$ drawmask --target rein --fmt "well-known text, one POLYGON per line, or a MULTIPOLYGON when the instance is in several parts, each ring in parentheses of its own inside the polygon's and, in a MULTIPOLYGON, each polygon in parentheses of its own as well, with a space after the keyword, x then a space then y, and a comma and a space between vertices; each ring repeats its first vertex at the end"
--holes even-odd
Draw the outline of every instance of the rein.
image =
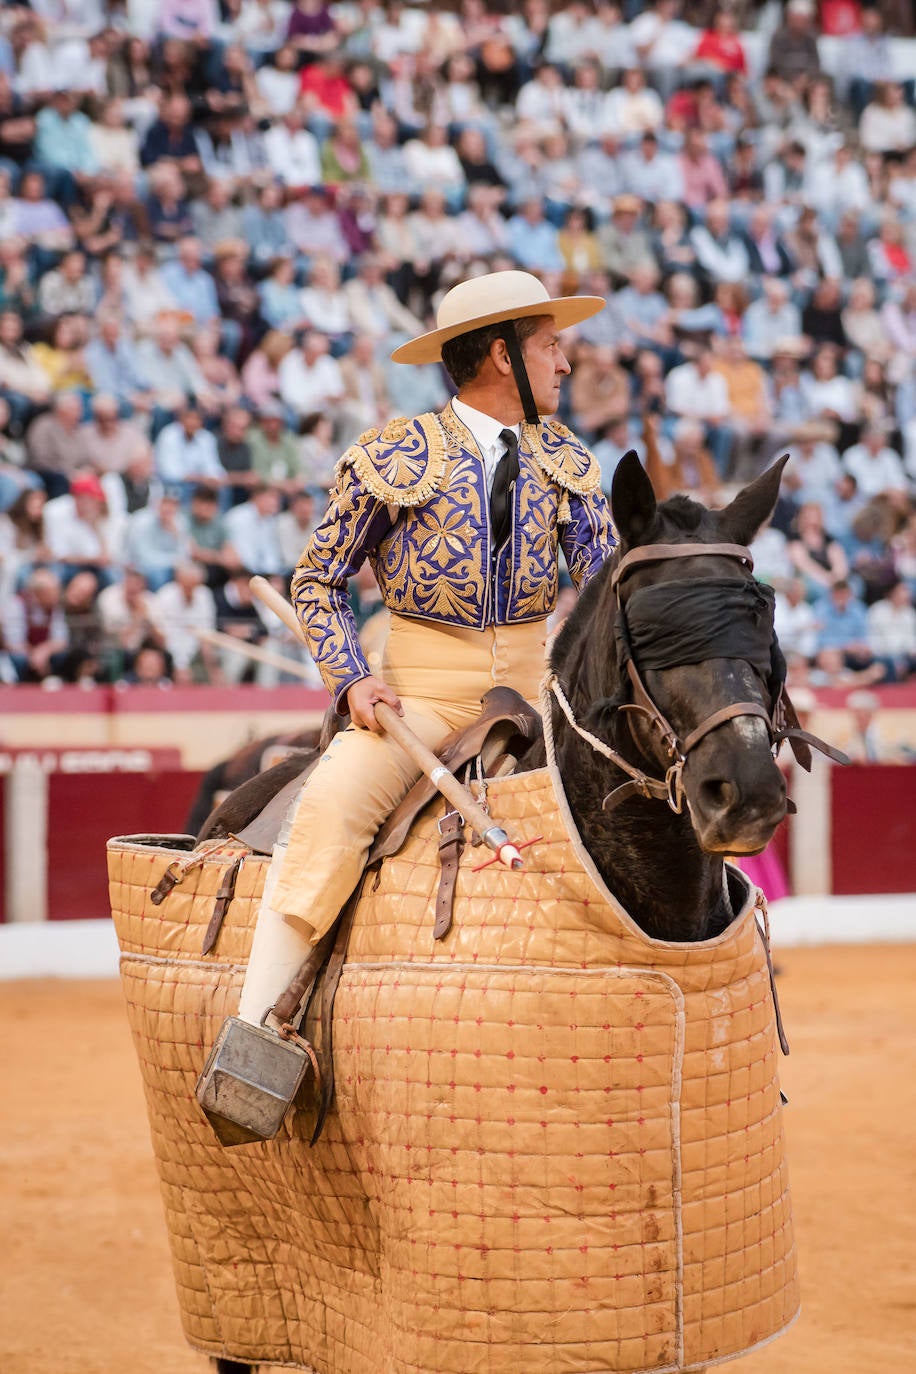
MULTIPOLYGON (((756 717, 764 720, 774 752, 787 739, 799 764, 810 771, 812 746, 839 763, 850 762, 847 757, 801 727, 782 680, 774 694, 770 712, 759 702, 739 701, 713 711, 682 740, 654 701, 631 655, 627 658, 626 669, 634 700, 619 706, 618 710, 644 714, 659 734, 670 763, 663 779, 653 777, 624 758, 618 751, 580 725, 555 673, 549 673, 545 685, 552 694, 571 728, 591 747, 628 775, 629 780, 611 791, 603 800, 602 809, 611 810, 634 795, 666 801, 674 814, 682 814, 685 798, 683 772, 690 752, 710 733, 729 721, 741 717, 756 717)), ((749 548, 734 543, 681 545, 651 544, 631 551, 621 559, 610 578, 615 597, 620 580, 635 566, 697 556, 721 556, 740 562, 751 572, 754 562, 749 548)), ((624 611, 618 597, 617 615, 624 611)), ((794 804, 788 801, 787 808, 794 812, 794 804)))

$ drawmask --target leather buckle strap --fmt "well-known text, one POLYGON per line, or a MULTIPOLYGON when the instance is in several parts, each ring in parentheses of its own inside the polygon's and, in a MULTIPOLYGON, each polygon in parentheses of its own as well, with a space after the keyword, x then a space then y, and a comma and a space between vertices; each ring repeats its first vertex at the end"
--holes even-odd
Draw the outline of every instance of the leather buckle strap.
POLYGON ((233 898, 238 876, 244 856, 240 855, 229 866, 225 872, 215 900, 213 912, 202 942, 201 954, 206 955, 213 949, 229 906, 233 898))
POLYGON ((450 810, 438 823, 440 837, 438 847, 441 868, 436 900, 436 911, 433 935, 436 940, 443 939, 447 935, 452 923, 455 891, 461 856, 465 847, 463 818, 457 810, 450 810))

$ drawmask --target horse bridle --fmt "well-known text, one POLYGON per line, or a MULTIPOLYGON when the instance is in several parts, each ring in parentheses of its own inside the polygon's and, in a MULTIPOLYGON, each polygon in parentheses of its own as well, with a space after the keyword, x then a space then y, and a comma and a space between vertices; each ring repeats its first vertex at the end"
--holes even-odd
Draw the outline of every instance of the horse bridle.
MULTIPOLYGON (((634 700, 617 707, 622 711, 643 714, 657 732, 670 762, 663 779, 655 778, 629 762, 616 749, 580 726, 554 673, 548 677, 548 686, 571 727, 589 744, 628 775, 628 780, 605 796, 602 809, 610 810, 634 795, 665 800, 674 813, 682 814, 685 797, 683 773, 690 752, 710 733, 729 721, 741 717, 757 717, 765 722, 772 747, 776 753, 784 740, 788 740, 798 763, 808 771, 811 766, 810 747, 817 748, 838 763, 848 763, 847 757, 801 727, 783 681, 779 681, 769 712, 760 702, 739 701, 712 712, 682 740, 654 701, 631 654, 626 660, 626 670, 634 700)), ((632 550, 619 560, 610 580, 616 598, 620 581, 636 566, 691 557, 720 556, 739 562, 751 572, 754 560, 748 547, 730 543, 697 545, 651 544, 632 550)), ((787 802, 788 809, 794 811, 794 803, 787 802)))

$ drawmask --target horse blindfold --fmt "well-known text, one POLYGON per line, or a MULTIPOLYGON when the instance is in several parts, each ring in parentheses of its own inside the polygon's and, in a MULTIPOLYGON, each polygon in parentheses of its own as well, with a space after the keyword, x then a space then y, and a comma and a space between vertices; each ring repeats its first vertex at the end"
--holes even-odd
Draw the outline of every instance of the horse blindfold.
POLYGON ((746 579, 700 579, 689 583, 665 582, 638 589, 620 606, 616 621, 616 636, 621 670, 631 658, 639 671, 662 670, 719 658, 747 661, 772 690, 785 679, 785 665, 774 631, 774 593, 771 587, 746 579))

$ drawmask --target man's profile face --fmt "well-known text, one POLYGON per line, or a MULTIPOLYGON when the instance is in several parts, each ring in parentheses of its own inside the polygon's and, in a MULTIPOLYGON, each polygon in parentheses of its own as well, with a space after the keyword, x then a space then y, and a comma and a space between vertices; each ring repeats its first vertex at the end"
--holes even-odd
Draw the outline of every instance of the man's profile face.
POLYGON ((522 352, 539 416, 547 416, 555 413, 559 405, 561 381, 570 373, 570 366, 562 349, 554 318, 549 316, 540 321, 537 330, 522 344, 522 352))

